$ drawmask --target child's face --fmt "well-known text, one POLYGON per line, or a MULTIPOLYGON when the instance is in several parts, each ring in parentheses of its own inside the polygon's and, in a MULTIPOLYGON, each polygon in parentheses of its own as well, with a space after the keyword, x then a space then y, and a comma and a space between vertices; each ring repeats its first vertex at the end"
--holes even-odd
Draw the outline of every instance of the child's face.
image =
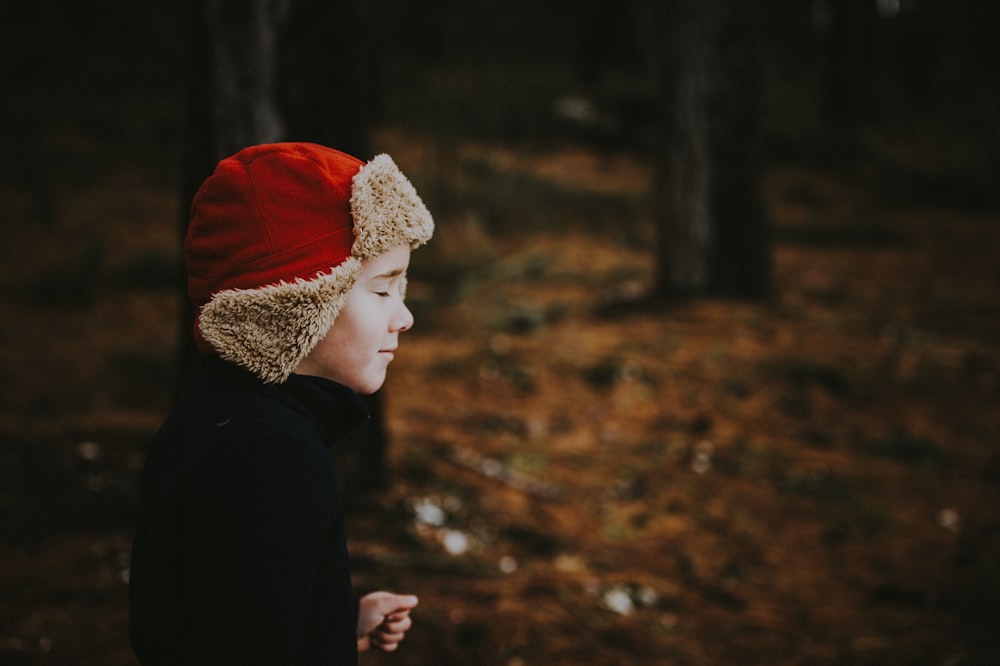
POLYGON ((359 276, 334 324, 327 334, 299 364, 295 373, 322 377, 336 381, 363 394, 373 393, 381 387, 398 343, 399 334, 413 326, 413 316, 403 302, 402 292, 410 256, 410 246, 400 245, 387 252, 364 262, 359 276))

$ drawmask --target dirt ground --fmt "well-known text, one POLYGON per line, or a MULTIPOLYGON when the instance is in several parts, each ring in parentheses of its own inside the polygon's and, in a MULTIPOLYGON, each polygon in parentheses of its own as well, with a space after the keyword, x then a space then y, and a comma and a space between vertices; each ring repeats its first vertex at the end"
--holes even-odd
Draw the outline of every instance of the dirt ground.
MULTIPOLYGON (((640 302, 652 273, 651 232, 638 204, 648 173, 639 161, 568 148, 522 154, 493 145, 451 146, 454 171, 514 189, 530 182, 568 198, 594 192, 626 202, 603 213, 599 224, 578 211, 555 223, 505 228, 454 206, 441 218, 435 244, 416 254, 410 291, 418 326, 404 339, 384 394, 390 435, 389 488, 351 513, 352 551, 359 589, 390 588, 420 595, 415 627, 397 655, 364 655, 367 664, 950 664, 1000 664, 1000 299, 1000 214, 887 196, 861 172, 796 166, 769 168, 764 185, 775 231, 773 299, 766 303, 693 302, 651 309, 640 302)), ((176 324, 176 192, 146 164, 132 161, 60 189, 54 218, 46 222, 24 187, 2 191, 7 227, 2 247, 0 349, 0 530, 0 663, 132 665, 127 636, 128 551, 141 454, 169 402, 176 324)), ((378 138, 409 173, 426 173, 442 160, 414 137, 388 131, 378 138)))

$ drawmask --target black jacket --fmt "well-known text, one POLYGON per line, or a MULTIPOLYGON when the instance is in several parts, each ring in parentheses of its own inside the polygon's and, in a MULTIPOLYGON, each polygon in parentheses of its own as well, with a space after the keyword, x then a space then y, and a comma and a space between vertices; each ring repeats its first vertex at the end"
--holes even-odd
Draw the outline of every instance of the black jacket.
POLYGON ((209 357, 193 385, 174 408, 155 439, 144 468, 130 574, 130 629, 134 648, 143 665, 172 664, 253 665, 356 664, 357 605, 351 586, 341 497, 328 447, 368 416, 362 401, 351 389, 323 379, 294 375, 282 385, 266 385, 242 369, 209 357))

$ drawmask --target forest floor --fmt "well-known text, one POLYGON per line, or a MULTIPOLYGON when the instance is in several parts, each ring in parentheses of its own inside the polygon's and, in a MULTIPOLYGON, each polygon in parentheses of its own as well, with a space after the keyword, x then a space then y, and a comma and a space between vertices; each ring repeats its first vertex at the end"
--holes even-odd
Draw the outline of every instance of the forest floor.
MULTIPOLYGON (((445 159, 409 136, 388 132, 378 138, 409 174, 438 168, 455 192, 431 245, 415 254, 410 293, 418 325, 404 338, 384 393, 389 434, 388 487, 351 512, 352 550, 358 589, 388 588, 420 595, 414 626, 397 655, 364 655, 367 664, 797 664, 1000 664, 1000 264, 1000 214, 886 195, 859 171, 787 166, 768 169, 765 194, 775 232, 773 297, 762 304, 702 301, 647 308, 641 298, 652 277, 651 233, 640 203, 649 174, 638 160, 567 148, 520 154, 494 146, 455 145, 445 159), (501 220, 469 210, 502 210, 501 220)), ((126 164, 59 190, 54 219, 6 225, 0 265, 0 531, 0 663, 132 665, 127 634, 128 552, 142 452, 169 402, 178 302, 175 293, 177 192, 139 164, 126 164)), ((7 219, 34 220, 34 200, 21 189, 2 192, 7 219)))

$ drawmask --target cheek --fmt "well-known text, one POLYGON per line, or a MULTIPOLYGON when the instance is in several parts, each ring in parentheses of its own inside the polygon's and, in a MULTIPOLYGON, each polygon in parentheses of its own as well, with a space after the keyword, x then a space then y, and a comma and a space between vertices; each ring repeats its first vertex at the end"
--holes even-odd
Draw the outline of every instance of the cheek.
POLYGON ((330 334, 336 349, 336 353, 346 359, 363 357, 370 351, 373 346, 377 346, 379 338, 376 324, 377 320, 377 314, 373 309, 370 304, 356 299, 350 308, 346 307, 336 320, 330 334))
POLYGON ((379 338, 388 328, 385 310, 390 299, 379 297, 373 297, 355 303, 355 306, 349 314, 349 327, 355 342, 360 344, 377 342, 379 338))

